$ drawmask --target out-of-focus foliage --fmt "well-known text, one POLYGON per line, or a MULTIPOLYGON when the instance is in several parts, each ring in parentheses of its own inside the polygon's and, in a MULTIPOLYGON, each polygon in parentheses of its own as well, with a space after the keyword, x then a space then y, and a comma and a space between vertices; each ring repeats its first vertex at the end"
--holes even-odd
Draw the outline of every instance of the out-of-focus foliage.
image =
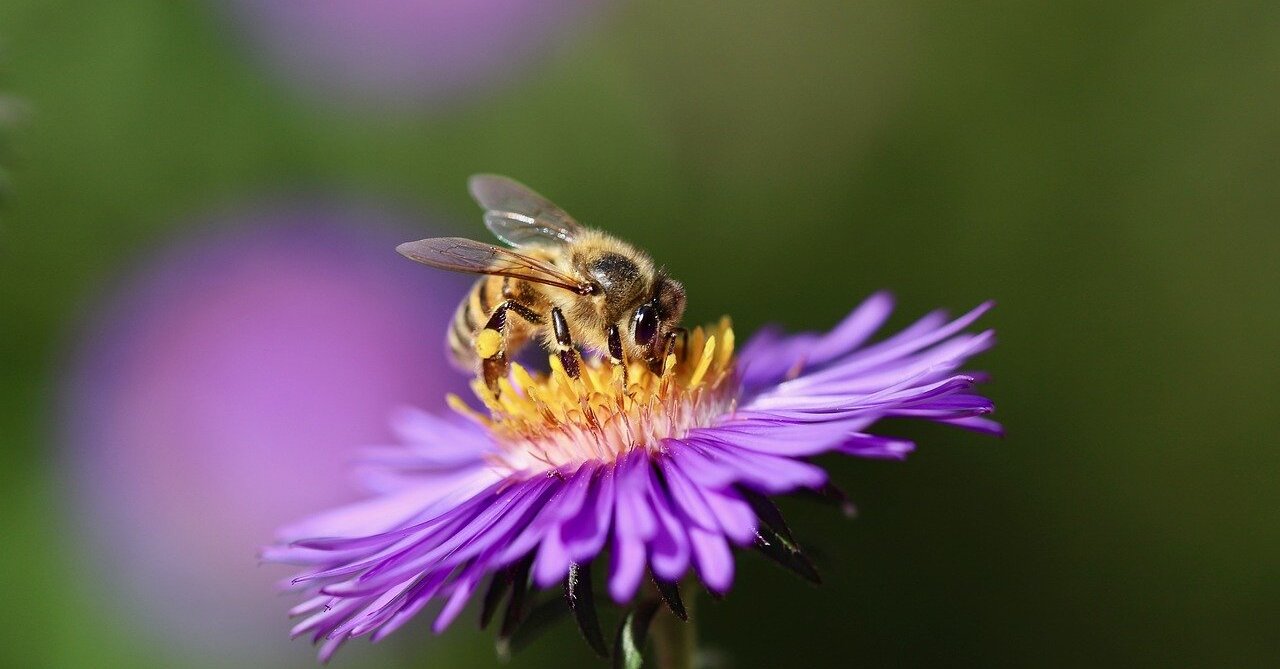
POLYGON ((1 203, 8 189, 9 179, 7 161, 9 154, 9 147, 11 128, 17 124, 23 117, 23 107, 19 100, 7 94, 5 86, 7 75, 4 67, 3 52, 0 50, 0 201, 1 203))
MULTIPOLYGON (((862 512, 855 522, 797 500, 784 508, 797 535, 817 553, 825 584, 816 590, 746 554, 729 598, 699 603, 704 643, 738 667, 937 664, 1267 666, 1280 654, 1280 494, 1276 486, 1280 307, 1280 159, 1280 6, 1264 3, 1066 3, 740 2, 730 11, 714 4, 620 1, 520 77, 441 110, 368 116, 327 108, 273 82, 218 10, 203 4, 133 0, 80 4, 11 0, 0 5, 7 93, 26 102, 27 120, 9 133, 9 194, 0 213, 0 470, 0 596, 22 621, 0 631, 0 664, 7 666, 168 666, 181 651, 164 647, 141 617, 127 617, 77 565, 90 557, 73 551, 76 519, 53 409, 73 331, 107 284, 155 246, 182 234, 190 213, 299 188, 359 194, 461 222, 455 234, 485 235, 464 184, 473 171, 508 173, 544 192, 582 220, 648 247, 688 288, 693 322, 731 313, 744 334, 769 320, 804 329, 829 326, 868 291, 888 287, 900 297, 902 319, 942 304, 959 309, 994 296, 1001 344, 982 359, 996 379, 990 390, 1011 436, 999 444, 957 431, 904 426, 923 446, 907 463, 828 462, 862 512)), ((354 655, 418 666, 447 651, 450 663, 493 664, 490 638, 461 626, 437 642, 418 624, 388 645, 354 655)), ((590 661, 586 647, 566 625, 512 660, 515 668, 590 661)))

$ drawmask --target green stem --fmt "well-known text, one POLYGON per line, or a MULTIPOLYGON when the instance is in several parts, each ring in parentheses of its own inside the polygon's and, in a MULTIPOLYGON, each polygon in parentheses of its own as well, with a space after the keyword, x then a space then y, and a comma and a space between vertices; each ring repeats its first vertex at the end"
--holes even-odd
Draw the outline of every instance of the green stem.
POLYGON ((664 606, 660 608, 651 624, 650 633, 653 640, 656 653, 657 665, 659 669, 694 669, 697 646, 696 629, 693 613, 693 598, 691 597, 684 602, 689 617, 689 621, 682 621, 664 606))

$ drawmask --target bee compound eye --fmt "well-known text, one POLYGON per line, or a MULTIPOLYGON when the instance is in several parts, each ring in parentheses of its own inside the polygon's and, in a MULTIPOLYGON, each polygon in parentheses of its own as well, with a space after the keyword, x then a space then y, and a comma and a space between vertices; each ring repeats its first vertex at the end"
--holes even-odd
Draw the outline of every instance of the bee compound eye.
POLYGON ((657 311, 653 306, 646 304, 636 310, 633 322, 633 335, 636 343, 642 346, 648 346, 657 337, 659 322, 657 311))

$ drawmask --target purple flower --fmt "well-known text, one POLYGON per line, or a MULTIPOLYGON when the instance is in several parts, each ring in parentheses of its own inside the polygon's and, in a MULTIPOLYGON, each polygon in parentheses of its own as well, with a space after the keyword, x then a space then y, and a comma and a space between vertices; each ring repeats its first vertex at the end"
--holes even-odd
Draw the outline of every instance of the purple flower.
MULTIPOLYGON (((809 458, 826 453, 901 460, 915 447, 910 441, 869 433, 872 424, 885 417, 921 418, 997 435, 1001 427, 986 417, 993 403, 972 391, 981 375, 958 371, 967 359, 993 345, 993 331, 965 332, 991 306, 986 303, 954 321, 935 311, 888 339, 867 343, 891 312, 891 297, 877 293, 829 333, 786 336, 769 329, 748 342, 735 361, 733 332, 727 321, 692 333, 682 361, 671 355, 661 376, 633 362, 624 393, 608 364, 587 360, 580 380, 572 382, 552 355, 552 372, 543 376, 515 367, 498 400, 478 385, 476 393, 489 411, 480 414, 451 397, 457 416, 447 417, 406 409, 393 422, 401 444, 369 450, 364 471, 377 496, 309 519, 282 530, 280 544, 266 550, 267 559, 307 566, 289 584, 307 597, 291 613, 302 618, 292 632, 322 642, 320 657, 325 660, 348 638, 369 634, 376 641, 398 628, 432 601, 444 602, 433 629, 443 631, 489 576, 484 618, 506 588, 515 588, 515 603, 528 581, 545 588, 569 579, 568 589, 590 585, 589 566, 599 555, 608 554, 607 589, 614 602, 629 602, 649 572, 668 602, 679 596, 673 585, 693 571, 711 592, 727 592, 734 579, 733 547, 754 546, 805 575, 813 570, 794 544, 767 496, 829 489, 826 472, 809 458)), ((590 620, 584 628, 590 642, 599 636, 590 620)))
POLYGON ((380 207, 321 200, 260 204, 220 215, 176 244, 165 247, 113 291, 88 322, 69 365, 59 424, 67 445, 63 464, 75 497, 72 506, 94 582, 108 584, 109 610, 144 620, 176 657, 213 651, 230 666, 278 666, 292 649, 269 631, 280 601, 270 593, 272 580, 245 547, 267 542, 278 525, 311 509, 352 502, 348 464, 355 444, 385 439, 388 407, 408 400, 443 409, 442 395, 465 386, 440 373, 447 365, 442 347, 424 346, 420 334, 451 314, 464 283, 454 277, 417 272, 394 261, 391 248, 411 220, 380 207))
POLYGON ((364 106, 386 104, 405 108, 449 99, 467 91, 481 89, 510 78, 571 34, 601 3, 576 0, 240 0, 225 0, 249 40, 288 78, 306 88, 364 106))

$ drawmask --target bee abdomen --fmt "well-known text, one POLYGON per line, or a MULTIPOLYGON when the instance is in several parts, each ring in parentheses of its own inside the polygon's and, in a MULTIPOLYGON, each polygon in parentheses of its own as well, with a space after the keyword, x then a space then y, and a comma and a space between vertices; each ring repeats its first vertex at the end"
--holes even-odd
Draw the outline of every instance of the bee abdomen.
POLYGON ((473 371, 477 358, 474 347, 474 338, 481 326, 487 321, 489 313, 494 307, 490 293, 489 278, 485 277, 476 282, 467 296, 459 305, 450 324, 447 336, 448 351, 454 364, 463 371, 473 371))
POLYGON ((465 302, 460 304, 449 327, 446 340, 448 353, 451 360, 460 371, 469 372, 473 371, 475 360, 475 354, 471 342, 473 338, 473 333, 469 332, 466 325, 466 315, 467 306, 465 302))

